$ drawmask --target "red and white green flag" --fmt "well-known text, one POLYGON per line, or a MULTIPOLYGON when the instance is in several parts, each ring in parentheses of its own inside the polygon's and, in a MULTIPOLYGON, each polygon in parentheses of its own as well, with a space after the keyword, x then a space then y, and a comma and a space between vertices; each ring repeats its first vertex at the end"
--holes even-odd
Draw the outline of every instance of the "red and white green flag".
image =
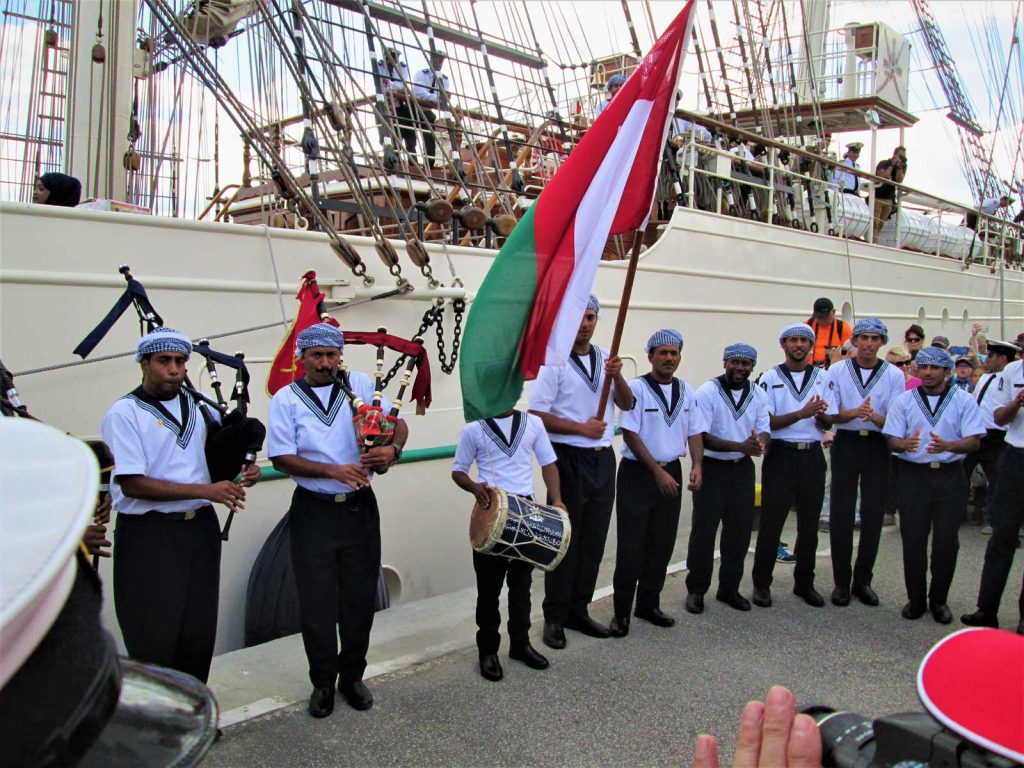
POLYGON ((563 365, 573 344, 608 236, 646 227, 684 56, 689 46, 694 0, 689 1, 590 128, 513 231, 495 259, 472 304, 462 342, 460 372, 465 418, 469 421, 496 416, 512 407, 520 396, 524 381, 535 379, 541 365, 563 365))

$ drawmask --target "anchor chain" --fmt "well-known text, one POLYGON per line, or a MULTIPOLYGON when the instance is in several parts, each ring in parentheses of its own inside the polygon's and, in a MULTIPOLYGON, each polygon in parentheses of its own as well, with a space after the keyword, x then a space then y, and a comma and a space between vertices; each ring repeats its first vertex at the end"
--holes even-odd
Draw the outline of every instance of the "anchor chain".
MULTIPOLYGON (((445 299, 437 299, 436 304, 428 309, 423 315, 421 324, 412 338, 424 339, 427 331, 431 326, 436 326, 438 357, 443 372, 450 375, 454 370, 456 365, 461 342, 462 324, 465 312, 465 299, 453 299, 452 304, 454 316, 453 338, 451 346, 450 359, 445 349, 443 324, 445 299)), ((402 353, 396 360, 394 364, 383 378, 383 387, 386 387, 391 380, 403 366, 408 356, 402 353)))

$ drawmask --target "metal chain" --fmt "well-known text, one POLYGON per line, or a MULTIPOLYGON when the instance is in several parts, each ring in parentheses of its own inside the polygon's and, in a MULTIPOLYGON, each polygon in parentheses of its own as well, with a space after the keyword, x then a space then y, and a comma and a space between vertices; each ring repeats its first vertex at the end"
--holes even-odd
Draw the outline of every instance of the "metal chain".
MULTIPOLYGON (((424 338, 427 331, 432 325, 436 326, 438 357, 443 372, 450 375, 455 369, 461 342, 462 326, 465 310, 465 301, 461 299, 453 299, 452 304, 454 315, 454 326, 450 360, 445 350, 443 333, 444 299, 438 299, 436 304, 427 310, 424 314, 420 325, 416 333, 412 338, 424 338)), ((405 363, 408 356, 403 354, 398 357, 393 365, 383 378, 382 389, 386 387, 405 363)))

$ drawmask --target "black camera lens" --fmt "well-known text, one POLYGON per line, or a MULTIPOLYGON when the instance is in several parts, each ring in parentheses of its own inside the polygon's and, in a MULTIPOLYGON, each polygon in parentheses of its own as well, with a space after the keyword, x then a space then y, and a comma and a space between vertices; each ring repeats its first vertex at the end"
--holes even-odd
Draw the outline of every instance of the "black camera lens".
POLYGON ((874 734, 871 721, 862 715, 852 712, 838 711, 822 706, 811 706, 802 711, 812 716, 818 724, 822 742, 822 764, 824 768, 864 768, 871 765, 875 753, 874 734))

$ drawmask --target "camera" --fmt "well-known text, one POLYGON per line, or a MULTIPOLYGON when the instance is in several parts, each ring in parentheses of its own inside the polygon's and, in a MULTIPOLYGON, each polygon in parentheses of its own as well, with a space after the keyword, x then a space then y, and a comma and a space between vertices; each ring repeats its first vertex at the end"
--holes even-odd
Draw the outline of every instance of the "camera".
POLYGON ((822 741, 822 765, 826 768, 885 768, 898 766, 902 768, 1011 768, 1019 764, 969 741, 944 727, 934 718, 923 712, 898 713, 881 717, 873 721, 858 713, 838 711, 822 706, 811 706, 802 711, 814 718, 819 727, 822 741))

